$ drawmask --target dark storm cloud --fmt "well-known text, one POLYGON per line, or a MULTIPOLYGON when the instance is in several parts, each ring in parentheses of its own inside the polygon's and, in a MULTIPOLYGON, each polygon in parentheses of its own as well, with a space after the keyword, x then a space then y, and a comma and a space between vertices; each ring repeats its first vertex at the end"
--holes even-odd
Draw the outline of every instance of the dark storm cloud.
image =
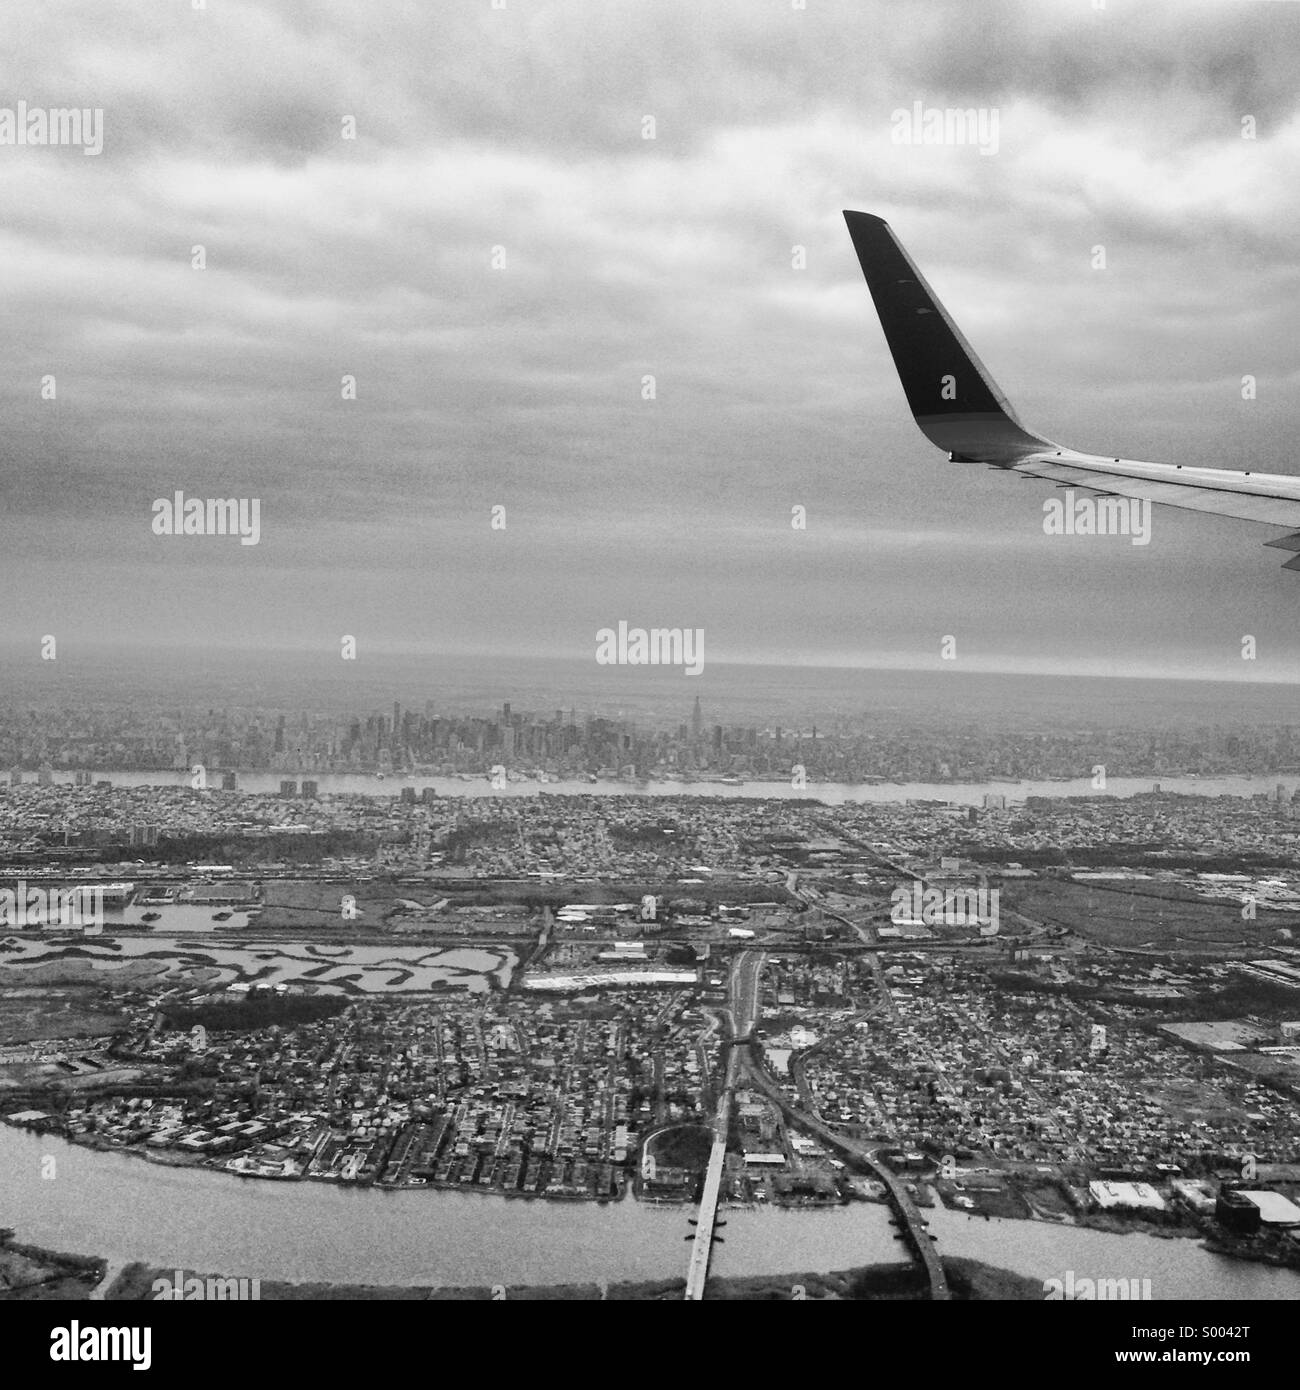
POLYGON ((1028 422, 1070 443, 1174 461, 1289 471, 1300 393, 1294 344, 1297 117, 1291 63, 1300 5, 1203 0, 1022 3, 723 4, 298 5, 60 6, 57 23, 24 14, 6 54, 1 101, 103 106, 106 150, 96 159, 68 150, 0 150, 6 334, 0 351, 9 636, 52 630, 239 641, 330 640, 364 622, 372 641, 576 651, 617 617, 709 626, 712 654, 930 660, 943 633, 969 633, 982 660, 1064 667, 1215 662, 1244 622, 1277 634, 1270 659, 1297 661, 1289 620, 1300 587, 1250 526, 1159 512, 1151 548, 1059 543, 1041 535, 1043 488, 946 463, 912 426, 838 214, 850 205, 886 214, 1028 422), (191 495, 263 498, 263 539, 257 548, 161 540, 148 532, 150 502, 179 488, 191 495), (999 109, 998 153, 892 145, 889 114, 912 103, 999 109), (51 536, 78 538, 51 573, 51 536), (43 374, 58 376, 58 403, 38 399, 43 374), (1244 373, 1260 377, 1259 401, 1240 401, 1244 373), (809 531, 790 532, 794 504, 808 507, 809 531), (491 506, 507 507, 507 531, 488 530, 491 506), (339 399, 343 374, 357 377, 357 401, 339 399))

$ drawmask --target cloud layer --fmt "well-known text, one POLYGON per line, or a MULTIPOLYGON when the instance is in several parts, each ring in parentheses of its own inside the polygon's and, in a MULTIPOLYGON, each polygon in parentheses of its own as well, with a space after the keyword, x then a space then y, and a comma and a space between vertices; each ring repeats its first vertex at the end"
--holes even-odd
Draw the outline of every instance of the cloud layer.
POLYGON ((1290 472, 1300 410, 1295 243, 1300 120, 1292 72, 1300 5, 1244 0, 1091 0, 678 3, 236 4, 212 0, 202 9, 74 4, 21 16, 5 53, 0 104, 102 107, 106 148, 93 159, 74 149, 0 147, 3 455, 0 636, 36 648, 38 637, 323 646, 352 631, 373 645, 592 655, 595 629, 618 622, 705 627, 712 657, 938 664, 941 637, 956 635, 960 660, 991 669, 1164 671, 1240 677, 1240 636, 1256 635, 1262 679, 1300 673, 1299 584, 1260 543, 1274 533, 1229 521, 1157 511, 1152 545, 1043 535, 1045 487, 946 462, 912 425, 839 213, 854 206, 886 215, 1027 422, 1070 444, 1167 461, 1290 472), (152 500, 185 494, 262 498, 262 542, 153 536, 152 500), (917 103, 998 110, 998 151, 894 144, 890 113, 917 103))

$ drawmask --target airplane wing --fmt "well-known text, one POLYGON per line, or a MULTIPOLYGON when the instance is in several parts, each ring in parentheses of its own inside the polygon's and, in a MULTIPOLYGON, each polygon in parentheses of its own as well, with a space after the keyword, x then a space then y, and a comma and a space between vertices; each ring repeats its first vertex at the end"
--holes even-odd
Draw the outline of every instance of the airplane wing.
POLYGON ((1057 444, 1026 428, 883 218, 862 212, 844 211, 845 220, 915 421, 929 440, 956 461, 975 462, 1103 494, 1133 498, 1292 529, 1294 533, 1265 543, 1295 553, 1283 568, 1300 570, 1300 477, 1153 463, 1084 453, 1057 444))

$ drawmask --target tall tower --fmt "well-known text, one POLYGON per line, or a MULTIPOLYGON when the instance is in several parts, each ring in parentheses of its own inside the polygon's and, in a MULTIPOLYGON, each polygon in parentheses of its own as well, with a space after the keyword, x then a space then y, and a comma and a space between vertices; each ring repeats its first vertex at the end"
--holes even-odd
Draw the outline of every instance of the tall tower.
POLYGON ((701 736, 702 730, 702 714, 701 709, 700 698, 697 694, 694 703, 692 717, 692 731, 693 737, 697 739, 701 736))

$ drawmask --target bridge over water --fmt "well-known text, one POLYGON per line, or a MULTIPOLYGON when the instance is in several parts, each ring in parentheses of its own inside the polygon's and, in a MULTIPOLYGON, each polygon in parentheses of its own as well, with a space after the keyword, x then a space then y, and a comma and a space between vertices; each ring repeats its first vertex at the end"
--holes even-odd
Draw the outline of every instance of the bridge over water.
POLYGON ((814 1134, 826 1144, 863 1162, 885 1186, 890 1205, 914 1254, 925 1269, 930 1289, 930 1299, 938 1301, 950 1300, 951 1296, 943 1266, 920 1211, 902 1180, 877 1158, 873 1149, 836 1132, 816 1117, 792 1104, 782 1091, 751 1057, 746 1063, 746 1083, 761 1091, 781 1109, 786 1116, 814 1134))

